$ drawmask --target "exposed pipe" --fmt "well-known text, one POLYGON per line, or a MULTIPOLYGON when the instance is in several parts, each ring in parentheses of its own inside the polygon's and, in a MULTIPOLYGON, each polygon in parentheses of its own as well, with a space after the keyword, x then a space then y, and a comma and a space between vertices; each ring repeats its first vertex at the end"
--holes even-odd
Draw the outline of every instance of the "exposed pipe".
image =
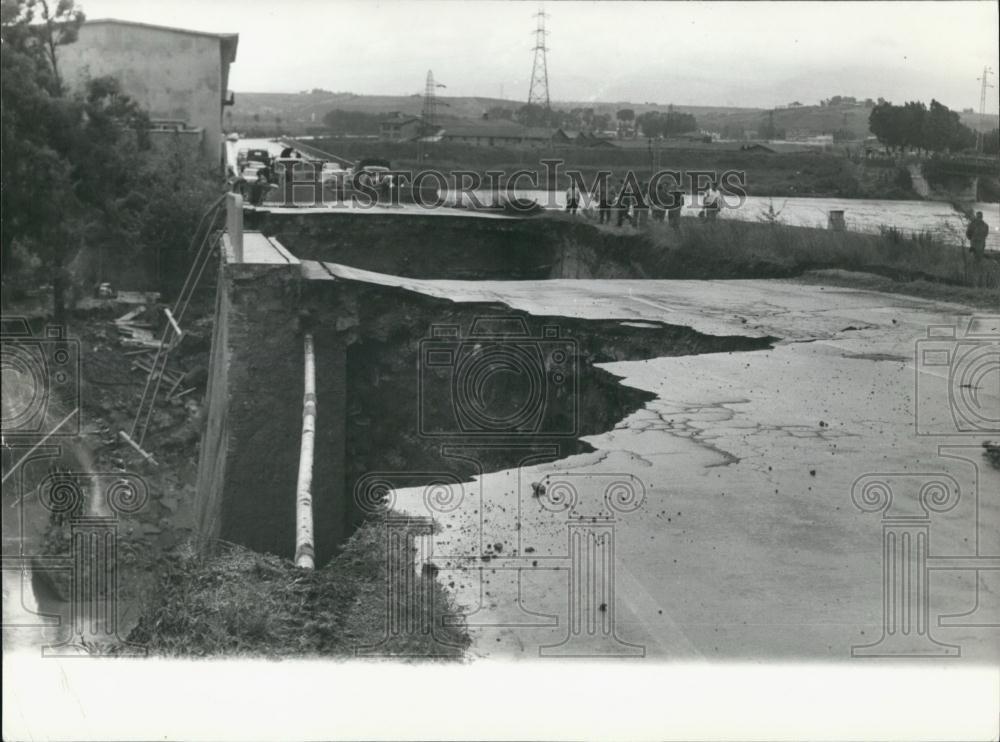
POLYGON ((304 336, 304 386, 303 419, 298 477, 296 495, 296 535, 295 566, 308 569, 314 569, 313 514, 311 488, 313 464, 316 409, 314 347, 312 334, 307 332, 304 336))

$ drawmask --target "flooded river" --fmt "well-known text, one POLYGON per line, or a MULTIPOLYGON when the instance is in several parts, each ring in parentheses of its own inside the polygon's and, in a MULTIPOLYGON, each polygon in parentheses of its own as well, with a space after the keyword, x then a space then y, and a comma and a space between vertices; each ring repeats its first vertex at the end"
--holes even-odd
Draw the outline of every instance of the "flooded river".
MULTIPOLYGON (((930 232, 944 242, 951 244, 967 244, 965 238, 966 220, 949 203, 932 201, 824 198, 814 197, 774 198, 749 195, 741 204, 730 196, 728 208, 723 208, 721 217, 749 221, 761 221, 772 206, 781 223, 794 226, 826 228, 829 211, 843 210, 848 230, 862 232, 877 232, 883 227, 893 227, 908 233, 930 232)), ((1000 250, 1000 203, 976 203, 974 209, 983 212, 985 221, 991 226, 986 249, 1000 250)), ((565 193, 526 189, 514 191, 518 197, 532 199, 547 209, 565 209, 565 193)), ((692 202, 689 195, 684 214, 694 217, 700 208, 700 200, 692 202)), ((490 202, 490 192, 475 192, 486 203, 490 202)))

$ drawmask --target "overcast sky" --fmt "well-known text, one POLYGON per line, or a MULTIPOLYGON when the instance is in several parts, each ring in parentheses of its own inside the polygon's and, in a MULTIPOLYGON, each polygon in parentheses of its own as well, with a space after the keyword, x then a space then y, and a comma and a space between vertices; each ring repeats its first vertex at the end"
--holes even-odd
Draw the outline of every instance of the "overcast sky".
MULTIPOLYGON (((547 2, 549 84, 553 100, 596 100, 769 107, 797 100, 808 104, 836 94, 894 100, 937 98, 952 108, 979 107, 979 77, 984 64, 998 68, 998 4, 984 2, 745 2, 547 2)), ((438 94, 496 96, 526 100, 531 72, 535 2, 305 0, 77 0, 90 18, 111 17, 241 35, 229 87, 238 92, 292 92, 316 87, 367 94, 409 94, 422 92, 428 68, 447 88, 438 94)), ((997 89, 991 90, 986 110, 997 112, 997 89)))

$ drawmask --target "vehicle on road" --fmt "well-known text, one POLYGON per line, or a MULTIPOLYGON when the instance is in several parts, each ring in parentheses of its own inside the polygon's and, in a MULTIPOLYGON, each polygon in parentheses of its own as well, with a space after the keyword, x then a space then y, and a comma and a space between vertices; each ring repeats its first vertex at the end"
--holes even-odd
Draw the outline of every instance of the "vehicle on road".
POLYGON ((249 149, 247 152, 247 162, 259 162, 265 167, 269 167, 273 159, 267 149, 249 149))

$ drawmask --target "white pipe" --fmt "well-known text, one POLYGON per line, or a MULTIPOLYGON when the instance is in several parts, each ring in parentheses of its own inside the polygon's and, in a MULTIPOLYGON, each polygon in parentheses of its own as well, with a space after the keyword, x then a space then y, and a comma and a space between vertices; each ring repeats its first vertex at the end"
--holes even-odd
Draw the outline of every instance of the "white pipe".
POLYGON ((304 337, 304 390, 303 419, 298 477, 296 495, 296 535, 295 566, 309 569, 314 569, 313 511, 311 489, 313 463, 316 409, 314 348, 312 333, 306 333, 304 337))

